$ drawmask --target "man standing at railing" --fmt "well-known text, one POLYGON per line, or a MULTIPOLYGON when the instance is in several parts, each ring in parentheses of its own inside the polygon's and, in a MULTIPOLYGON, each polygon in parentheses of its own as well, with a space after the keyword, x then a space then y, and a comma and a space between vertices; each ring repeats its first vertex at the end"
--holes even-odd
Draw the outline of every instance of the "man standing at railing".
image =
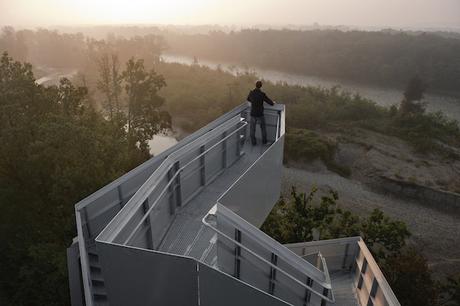
POLYGON ((262 81, 256 81, 256 88, 250 91, 247 100, 251 103, 250 134, 252 144, 255 145, 257 144, 255 135, 256 125, 259 121, 262 133, 262 140, 263 144, 267 144, 267 139, 266 124, 264 114, 264 102, 272 105, 276 104, 261 90, 262 85, 262 81))

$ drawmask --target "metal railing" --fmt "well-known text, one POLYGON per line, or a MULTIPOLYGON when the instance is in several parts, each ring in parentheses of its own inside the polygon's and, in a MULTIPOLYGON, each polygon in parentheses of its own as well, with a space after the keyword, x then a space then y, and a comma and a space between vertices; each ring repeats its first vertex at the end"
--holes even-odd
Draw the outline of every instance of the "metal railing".
MULTIPOLYGON (((143 184, 136 193, 128 202, 125 206, 109 223, 99 235, 98 239, 114 242, 125 229, 126 226, 143 205, 148 198, 158 187, 161 182, 179 160, 183 156, 189 153, 193 150, 203 146, 208 142, 223 134, 224 132, 236 127, 237 125, 242 124, 241 129, 247 125, 240 114, 246 110, 242 108, 240 113, 236 116, 228 119, 191 142, 181 147, 166 157, 158 167, 143 184)), ((229 138, 221 139, 220 144, 229 138)), ((178 175, 174 176, 177 180, 178 175)), ((234 135, 235 132, 230 134, 234 135)), ((143 219, 145 221, 147 217, 143 219)))
POLYGON ((371 300, 374 305, 377 294, 380 291, 387 305, 394 306, 401 306, 397 298, 388 283, 380 269, 371 253, 362 239, 358 240, 359 251, 363 257, 363 262, 359 264, 358 260, 359 254, 356 258, 357 273, 358 279, 356 283, 357 288, 358 298, 369 305, 371 300), (370 284, 364 284, 367 288, 364 292, 362 289, 365 276, 370 276, 370 284), (360 287, 359 281, 362 282, 360 287))
MULTIPOLYGON (((200 159, 204 156, 209 152, 241 130, 247 126, 247 122, 242 121, 241 126, 236 129, 207 149, 203 152, 198 155, 176 171, 174 175, 169 179, 167 184, 163 188, 161 192, 157 198, 145 213, 144 215, 132 231, 128 237, 124 240, 123 245, 126 245, 131 242, 131 241, 138 231, 141 226, 146 220, 149 216, 152 211, 163 196, 178 176, 194 162, 200 159)), ((169 167, 166 171, 171 170, 175 163, 171 163, 169 167)), ((151 189, 155 189, 159 185, 159 181, 158 183, 151 189)))
MULTIPOLYGON (((371 299, 373 304, 376 298, 379 299, 384 298, 385 305, 394 306, 400 306, 400 304, 368 248, 360 236, 356 237, 351 237, 316 241, 290 244, 284 245, 300 256, 310 252, 321 252, 328 262, 333 264, 332 270, 339 270, 350 271, 355 278, 353 284, 358 298, 365 306, 371 299)), ((380 305, 378 302, 374 305, 380 305)))
MULTIPOLYGON (((278 271, 297 284, 320 298, 325 301, 332 303, 335 303, 335 298, 331 288, 322 287, 326 289, 331 293, 331 297, 326 296, 323 294, 316 291, 315 289, 299 280, 295 277, 290 274, 272 263, 253 251, 238 241, 224 233, 215 227, 207 221, 208 217, 212 214, 213 210, 208 213, 202 219, 202 223, 215 232, 229 241, 247 252, 266 265, 275 270, 278 271)), ((326 270, 326 278, 330 284, 330 279, 327 272, 327 267, 324 258, 319 254, 321 257, 321 261, 323 266, 326 270)), ((306 278, 310 278, 310 276, 305 274, 306 278)))
MULTIPOLYGON (((147 188, 140 187, 145 191, 134 196, 129 202, 144 203, 148 198, 158 187, 166 175, 174 169, 174 172, 156 198, 151 206, 149 205, 142 217, 136 224, 134 228, 127 237, 122 240, 122 244, 126 245, 132 242, 141 227, 146 221, 152 211, 163 198, 169 189, 178 187, 173 185, 178 178, 186 178, 180 176, 188 167, 206 156, 210 152, 233 136, 237 133, 246 128, 248 124, 241 116, 247 112, 247 108, 240 113, 239 123, 232 123, 233 118, 224 123, 220 126, 208 132, 210 134, 220 132, 220 134, 215 134, 213 139, 219 135, 226 136, 196 156, 185 165, 175 170, 174 167, 179 160, 180 156, 187 153, 191 150, 200 147, 195 144, 208 136, 205 134, 199 138, 169 155, 151 176, 144 185, 152 185, 147 188), (237 124, 242 124, 237 128, 229 133, 228 130, 233 129, 237 124)), ((276 129, 274 132, 274 140, 278 139, 280 135, 280 110, 267 109, 266 115, 275 117, 275 124, 270 124, 276 129)), ((123 229, 123 222, 126 226, 127 223, 119 220, 120 223, 116 226, 113 226, 113 230, 108 239, 117 237, 123 229)), ((125 210, 127 221, 143 206, 136 205, 132 206, 126 205, 130 207, 125 210)), ((200 167, 194 170, 199 170, 204 167, 200 167)), ((108 225, 104 231, 111 227, 108 225)), ((242 134, 246 135, 247 131, 242 134)))

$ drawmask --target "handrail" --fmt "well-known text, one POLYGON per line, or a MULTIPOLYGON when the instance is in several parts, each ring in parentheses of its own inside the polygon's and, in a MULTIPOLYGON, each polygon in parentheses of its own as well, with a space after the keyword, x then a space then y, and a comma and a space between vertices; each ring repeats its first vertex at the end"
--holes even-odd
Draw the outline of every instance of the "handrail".
MULTIPOLYGON (((209 211, 202 219, 202 223, 206 225, 206 226, 210 228, 218 234, 229 240, 249 253, 272 268, 280 272, 304 288, 321 298, 331 303, 335 303, 335 298, 333 294, 332 295, 332 298, 327 297, 320 293, 319 293, 311 287, 305 284, 282 269, 268 261, 253 251, 234 239, 230 237, 218 229, 213 226, 208 222, 206 220, 210 213, 209 211)), ((331 289, 330 287, 326 289, 331 289)), ((332 293, 332 289, 330 292, 332 293)))
POLYGON ((401 305, 395 295, 375 260, 362 238, 357 242, 361 252, 362 252, 364 257, 368 263, 368 268, 371 269, 374 276, 380 287, 385 298, 389 305, 394 306, 399 306, 401 305))
MULTIPOLYGON (((174 150, 173 146, 153 158, 138 166, 132 170, 127 173, 116 179, 112 182, 98 190, 94 193, 88 196, 80 201, 76 204, 76 209, 81 209, 91 203, 99 197, 108 191, 115 188, 119 185, 125 180, 135 175, 144 170, 150 162, 156 158, 165 158, 174 150)), ((185 142, 187 146, 187 144, 194 141, 198 138, 196 135, 201 135, 210 131, 211 131, 224 122, 245 111, 248 107, 247 103, 242 103, 231 110, 222 116, 213 121, 209 124, 203 127, 196 131, 192 134, 185 137, 181 142, 185 142)))
MULTIPOLYGON (((327 263, 325 258, 320 252, 318 253, 322 263, 324 272, 325 272, 327 282, 332 284, 330 277, 329 272, 327 265, 327 263)), ((333 291, 331 287, 330 293, 331 291, 332 300, 336 301, 335 300, 334 292, 333 291)))
POLYGON ((180 151, 194 146, 205 138, 210 137, 209 134, 215 137, 215 132, 224 128, 230 129, 229 122, 235 121, 231 127, 233 127, 241 122, 242 118, 237 116, 233 116, 219 126, 208 131, 204 134, 183 146, 178 150, 173 152, 165 158, 157 168, 143 184, 132 198, 126 203, 125 208, 119 211, 118 213, 109 223, 99 235, 98 238, 105 237, 104 240, 112 240, 119 235, 126 224, 126 222, 120 220, 130 220, 137 211, 139 207, 135 205, 130 205, 130 203, 142 203, 148 195, 150 195, 160 182, 158 180, 161 176, 161 179, 170 168, 173 158, 178 158, 182 155, 180 151), (120 215, 125 214, 125 218, 120 219, 120 215), (238 121, 236 122, 237 117, 238 121))
POLYGON ((278 114, 277 118, 276 131, 276 137, 275 141, 279 138, 280 134, 280 123, 281 117, 280 119, 279 111, 277 112, 278 114))
MULTIPOLYGON (((242 125, 233 131, 228 135, 217 142, 212 146, 194 158, 186 164, 179 169, 177 171, 169 180, 166 186, 165 186, 160 194, 154 202, 149 208, 131 233, 126 239, 123 244, 124 245, 128 244, 137 232, 142 224, 147 218, 150 214, 153 209, 162 197, 172 183, 183 170, 187 167, 194 162, 199 159, 224 141, 232 136, 237 132, 238 132, 243 128, 247 126, 247 122, 242 121, 242 125)), ((174 166, 171 164, 168 170, 169 170, 174 166)), ((154 188, 159 185, 157 183, 154 188)))

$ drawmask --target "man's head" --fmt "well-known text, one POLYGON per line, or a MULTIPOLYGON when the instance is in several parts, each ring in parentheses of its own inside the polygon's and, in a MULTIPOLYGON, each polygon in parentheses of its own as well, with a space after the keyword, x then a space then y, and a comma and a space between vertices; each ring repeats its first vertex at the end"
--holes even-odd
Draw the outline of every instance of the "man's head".
POLYGON ((260 89, 262 86, 262 82, 261 81, 257 81, 256 84, 256 88, 260 89))

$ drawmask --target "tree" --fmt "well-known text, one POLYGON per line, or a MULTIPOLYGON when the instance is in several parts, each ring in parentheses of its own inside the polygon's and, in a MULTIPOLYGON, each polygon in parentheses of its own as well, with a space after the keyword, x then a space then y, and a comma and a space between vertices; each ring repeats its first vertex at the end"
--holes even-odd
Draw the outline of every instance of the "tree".
MULTIPOLYGON (((379 210, 374 210, 369 217, 362 217, 336 207, 338 196, 336 192, 332 191, 321 197, 320 201, 315 203, 316 187, 308 195, 304 193, 297 193, 296 189, 292 188, 291 197, 289 201, 282 199, 277 203, 262 226, 263 231, 281 243, 292 243, 309 241, 313 240, 313 230, 319 232, 321 239, 330 239, 360 235, 366 243, 382 269, 387 279, 402 305, 408 306, 425 305, 438 305, 438 290, 437 285, 433 280, 425 258, 413 248, 405 248, 406 240, 410 234, 403 222, 391 219, 379 210)), ((458 295, 458 284, 456 280, 450 282, 448 287, 449 296, 454 297, 458 295)))
POLYGON ((115 110, 118 114, 122 109, 121 103, 120 99, 121 99, 122 88, 121 83, 122 85, 122 78, 120 70, 119 63, 118 55, 112 53, 111 58, 111 91, 114 104, 115 110))
POLYGON ((164 99, 158 95, 158 91, 167 84, 162 75, 158 75, 153 69, 148 72, 145 69, 143 60, 131 58, 126 64, 126 68, 122 75, 125 85, 125 89, 127 96, 127 129, 129 141, 131 146, 138 145, 143 152, 147 151, 148 145, 147 141, 160 131, 170 128, 171 124, 171 119, 168 112, 161 109, 164 103, 164 99))
POLYGON ((427 84, 417 75, 416 74, 409 82, 404 92, 404 98, 408 101, 419 101, 423 99, 424 93, 425 92, 427 88, 427 84))
POLYGON ((425 92, 427 88, 427 84, 418 76, 414 76, 408 83, 404 92, 404 97, 400 105, 400 111, 403 115, 414 114, 420 114, 425 112, 425 103, 420 102, 423 98, 425 92))
POLYGON ((376 257, 381 261, 400 252, 403 248, 405 246, 406 240, 410 235, 405 223, 397 220, 392 220, 381 211, 376 209, 372 212, 370 216, 362 221, 361 226, 361 234, 366 243, 373 252, 376 257))
POLYGON ((429 306, 438 305, 438 293, 436 284, 433 279, 429 270, 426 259, 421 255, 419 251, 414 248, 410 248, 402 252, 394 255, 388 258, 387 262, 382 268, 387 279, 401 304, 407 306, 429 306))
POLYGON ((122 79, 119 66, 118 57, 115 53, 110 56, 106 53, 101 56, 97 63, 98 65, 99 74, 100 78, 97 83, 97 87, 103 94, 105 98, 104 103, 104 107, 108 113, 110 120, 113 120, 114 116, 118 115, 122 110, 120 103, 120 97, 122 89, 121 82, 122 84, 122 79))
POLYGON ((457 275, 448 277, 446 281, 442 284, 441 288, 442 292, 441 299, 441 305, 452 306, 460 306, 460 274, 457 275))
POLYGON ((109 118, 112 120, 113 117, 114 107, 112 99, 113 99, 111 84, 112 79, 110 65, 109 60, 109 56, 105 53, 98 61, 98 66, 100 79, 97 82, 97 89, 101 91, 105 95, 105 99, 103 103, 104 107, 109 113, 109 118))
POLYGON ((321 197, 319 203, 315 203, 316 187, 308 194, 300 193, 292 186, 291 199, 287 203, 283 198, 277 203, 262 226, 262 230, 277 240, 282 243, 291 243, 309 241, 313 239, 313 230, 319 231, 321 239, 328 239, 361 235, 373 253, 379 258, 384 259, 389 255, 396 254, 405 245, 405 241, 410 235, 405 224, 396 220, 392 220, 377 209, 373 211, 369 217, 365 218, 360 217, 349 211, 337 208, 336 203, 338 199, 337 192, 330 190, 328 194, 321 197))
POLYGON ((0 52, 8 52, 15 55, 15 57, 21 60, 26 60, 28 53, 28 49, 26 43, 25 38, 22 31, 16 32, 11 26, 6 26, 1 29, 0 38, 0 52))

